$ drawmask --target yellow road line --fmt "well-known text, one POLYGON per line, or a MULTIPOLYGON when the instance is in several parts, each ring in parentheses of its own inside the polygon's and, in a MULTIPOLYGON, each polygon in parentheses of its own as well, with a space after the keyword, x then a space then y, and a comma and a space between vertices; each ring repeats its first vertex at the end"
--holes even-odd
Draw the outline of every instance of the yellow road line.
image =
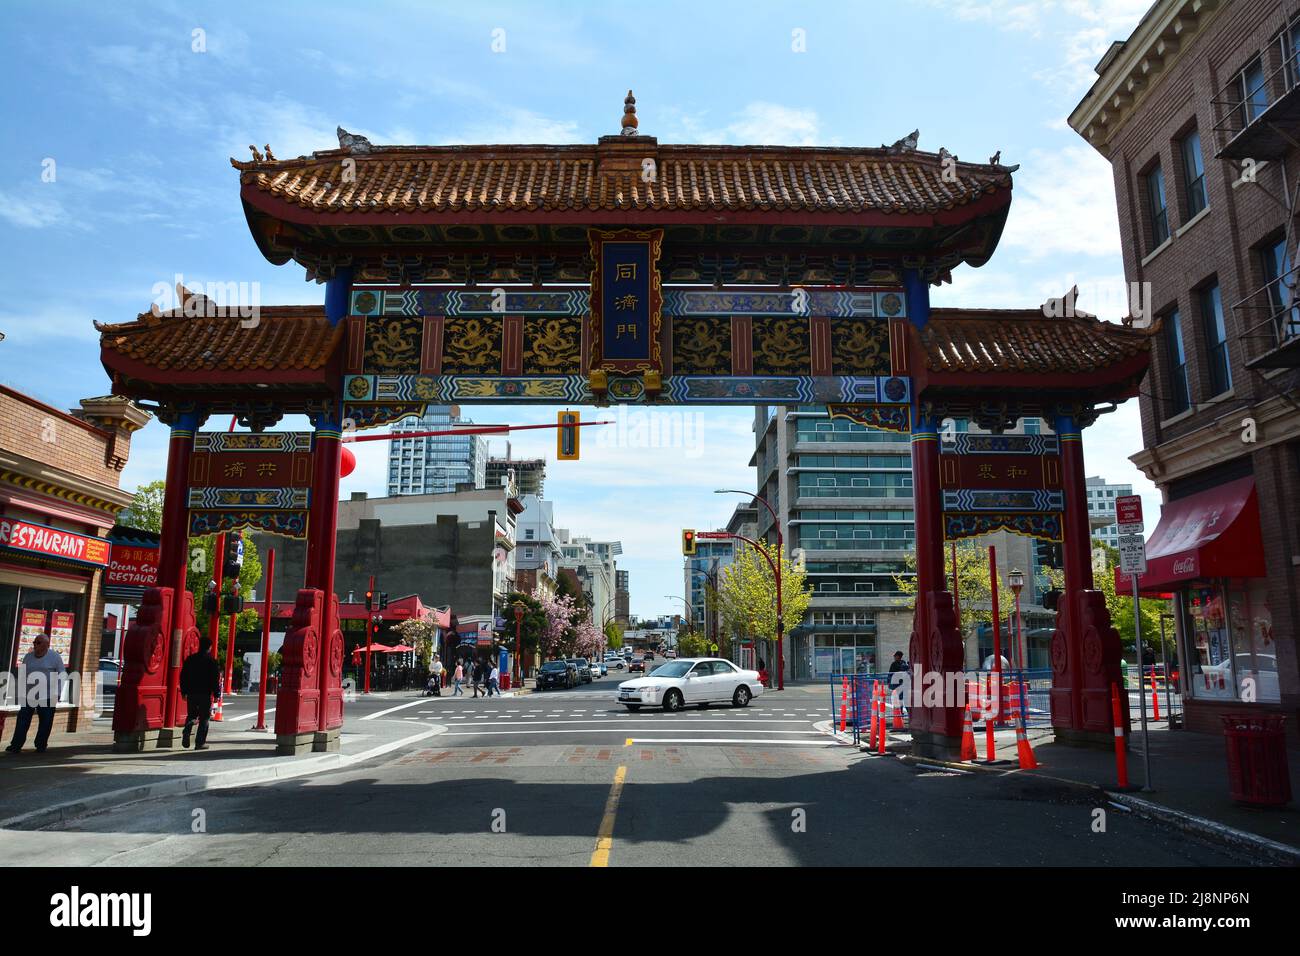
POLYGON ((611 848, 616 813, 627 772, 627 766, 619 766, 616 772, 600 826, 597 841, 589 865, 593 867, 607 867, 611 848))

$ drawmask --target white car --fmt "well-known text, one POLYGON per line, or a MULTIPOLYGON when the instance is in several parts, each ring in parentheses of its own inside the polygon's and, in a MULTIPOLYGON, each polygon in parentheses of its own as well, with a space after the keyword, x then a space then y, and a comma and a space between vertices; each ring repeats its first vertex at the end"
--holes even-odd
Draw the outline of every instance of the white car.
POLYGON ((623 657, 611 656, 606 661, 607 667, 619 670, 625 669, 625 663, 623 657))
POLYGON ((617 701, 632 711, 638 711, 642 706, 661 707, 667 711, 678 711, 689 703, 704 708, 713 703, 728 703, 736 707, 743 707, 763 692, 757 671, 739 669, 729 661, 716 658, 681 658, 663 663, 647 676, 619 683, 617 701))

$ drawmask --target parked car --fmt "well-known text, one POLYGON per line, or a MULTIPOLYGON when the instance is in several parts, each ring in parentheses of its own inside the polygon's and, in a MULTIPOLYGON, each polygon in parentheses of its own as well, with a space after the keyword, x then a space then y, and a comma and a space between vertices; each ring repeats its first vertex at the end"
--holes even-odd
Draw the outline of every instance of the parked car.
POLYGON ((568 662, 574 665, 577 669, 578 676, 581 683, 588 683, 592 682, 593 678, 589 662, 584 658, 570 658, 568 662))
POLYGON ((569 689, 578 683, 577 670, 566 660, 544 662, 537 674, 536 683, 536 689, 540 691, 558 687, 569 689))
POLYGON ((764 691, 756 671, 740 669, 730 662, 719 658, 682 658, 666 662, 656 668, 652 674, 620 683, 617 700, 631 711, 637 711, 643 706, 662 706, 665 711, 678 711, 689 703, 704 708, 713 703, 729 703, 734 707, 743 707, 764 691))
POLYGON ((115 696, 121 669, 121 662, 111 658, 100 658, 99 663, 99 679, 105 697, 115 696))

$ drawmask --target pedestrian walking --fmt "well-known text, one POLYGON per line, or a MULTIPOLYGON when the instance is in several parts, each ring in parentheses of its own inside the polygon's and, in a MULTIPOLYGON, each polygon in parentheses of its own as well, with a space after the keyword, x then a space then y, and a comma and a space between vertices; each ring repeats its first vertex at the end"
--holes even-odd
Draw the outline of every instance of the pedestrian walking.
POLYGON ((431 670, 430 690, 433 696, 440 697, 443 680, 444 667, 439 656, 434 654, 431 670))
POLYGON ((499 686, 499 667, 494 664, 491 668, 488 679, 488 696, 490 696, 495 692, 497 696, 501 696, 501 692, 499 686))
POLYGON ((463 695, 464 668, 462 662, 457 662, 453 675, 453 680, 454 690, 453 697, 463 695))
POLYGON ((220 695, 220 665, 210 654, 211 644, 208 638, 204 637, 200 639, 198 651, 186 658, 181 669, 179 684, 180 691, 187 704, 187 714, 182 736, 182 747, 190 747, 191 731, 197 721, 198 727, 195 743, 195 750, 207 749, 206 741, 213 700, 220 695))
POLYGON ((484 671, 484 667, 483 662, 476 660, 473 665, 472 676, 473 698, 478 698, 480 695, 480 688, 483 681, 484 671))
POLYGON ((761 685, 765 688, 769 686, 769 676, 766 670, 764 660, 761 658, 757 660, 757 672, 758 672, 761 685))
POLYGON ((40 634, 35 637, 32 650, 24 656, 19 668, 19 685, 23 694, 23 702, 16 719, 14 733, 7 751, 13 753, 20 752, 25 743, 33 717, 37 718, 38 728, 34 742, 36 753, 45 753, 52 728, 56 704, 61 694, 65 669, 64 662, 58 653, 50 649, 50 634, 40 634))

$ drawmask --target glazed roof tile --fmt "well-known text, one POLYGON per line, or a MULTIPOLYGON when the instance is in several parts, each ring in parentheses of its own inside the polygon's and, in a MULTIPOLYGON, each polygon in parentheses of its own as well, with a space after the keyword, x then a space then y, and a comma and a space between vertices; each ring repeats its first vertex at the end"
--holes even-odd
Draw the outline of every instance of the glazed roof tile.
POLYGON ((1080 374, 1108 368, 1149 351, 1154 328, 1143 330, 1101 321, 1090 315, 1076 313, 1073 317, 1047 318, 1041 310, 993 310, 933 309, 929 323, 918 332, 926 357, 927 368, 934 372, 1011 372, 1080 374))
POLYGON ((1010 189, 1012 167, 957 162, 947 182, 939 154, 855 148, 661 145, 647 137, 643 154, 656 160, 655 182, 644 182, 636 143, 612 153, 601 146, 383 146, 359 155, 340 148, 290 160, 230 161, 240 172, 241 184, 315 213, 435 213, 474 210, 511 212, 573 210, 781 210, 815 212, 935 213, 968 204, 991 192, 1010 189), (344 160, 355 160, 355 178, 344 181, 344 160))
POLYGON ((332 327, 320 305, 310 306, 269 306, 260 308, 254 328, 242 327, 248 320, 239 315, 189 316, 176 312, 160 314, 142 313, 134 322, 94 325, 101 334, 102 349, 162 370, 209 370, 232 371, 271 370, 319 370, 326 366, 343 337, 343 326, 332 327))

